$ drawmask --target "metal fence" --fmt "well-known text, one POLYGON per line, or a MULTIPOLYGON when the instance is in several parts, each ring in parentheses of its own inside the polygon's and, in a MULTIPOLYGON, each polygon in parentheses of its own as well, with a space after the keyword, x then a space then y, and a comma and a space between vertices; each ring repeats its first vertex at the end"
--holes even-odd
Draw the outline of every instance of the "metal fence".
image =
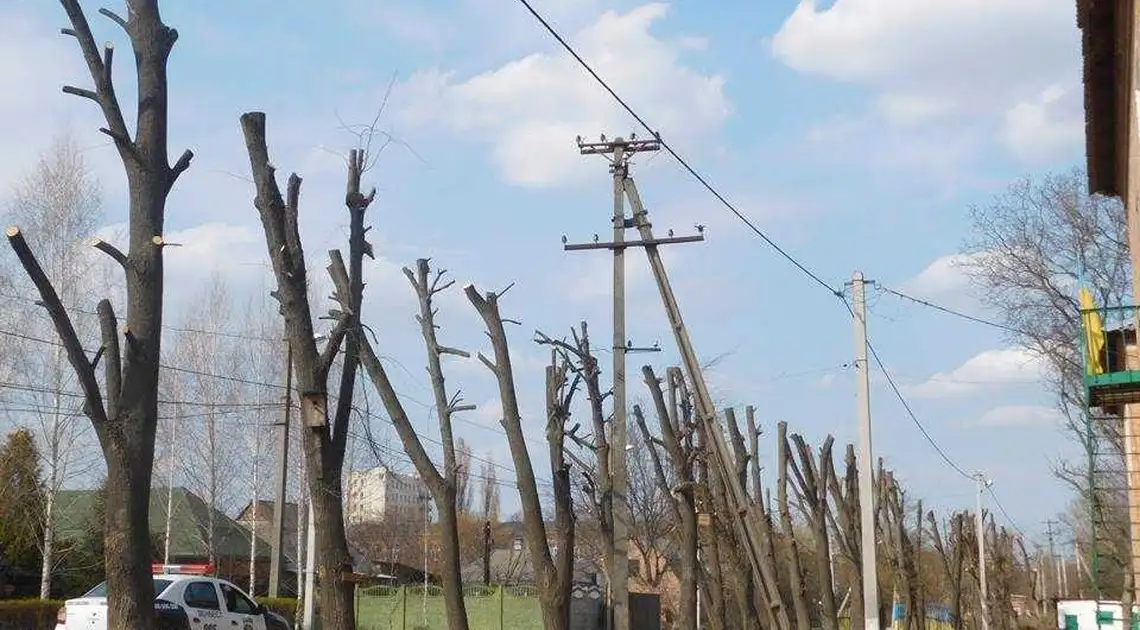
MULTIPOLYGON (((361 630, 444 630, 448 628, 442 591, 438 586, 395 586, 375 586, 358 589, 356 600, 356 613, 357 627, 361 630)), ((542 628, 541 610, 535 589, 531 586, 511 587, 489 587, 474 585, 465 587, 464 595, 470 630, 497 630, 542 628)))

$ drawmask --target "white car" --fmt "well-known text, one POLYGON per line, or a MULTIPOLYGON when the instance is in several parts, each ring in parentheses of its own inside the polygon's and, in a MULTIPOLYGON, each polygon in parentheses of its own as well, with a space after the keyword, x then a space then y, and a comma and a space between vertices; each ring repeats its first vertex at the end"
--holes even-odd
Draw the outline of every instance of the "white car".
MULTIPOLYGON (((152 577, 156 596, 155 608, 159 628, 174 630, 289 630, 285 619, 252 600, 240 589, 228 581, 203 575, 206 571, 196 565, 185 572, 175 572, 178 567, 164 567, 152 577)), ((55 630, 107 630, 106 581, 78 598, 67 600, 58 613, 55 630)))

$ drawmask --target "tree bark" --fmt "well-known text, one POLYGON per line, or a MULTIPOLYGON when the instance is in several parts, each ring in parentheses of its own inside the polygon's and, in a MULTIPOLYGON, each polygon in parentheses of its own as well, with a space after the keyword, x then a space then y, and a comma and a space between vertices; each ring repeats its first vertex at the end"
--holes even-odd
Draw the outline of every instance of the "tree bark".
POLYGON ((787 561, 789 569, 795 621, 797 630, 811 630, 811 622, 807 599, 806 587, 788 499, 788 489, 791 482, 788 476, 792 456, 788 449, 787 422, 779 422, 777 426, 777 436, 779 472, 777 486, 779 511, 783 530, 787 540, 788 552, 787 561))
POLYGON ((566 630, 569 626, 569 592, 572 579, 574 528, 569 469, 564 460, 565 423, 570 414, 570 404, 578 379, 566 387, 567 364, 548 366, 546 395, 547 403, 546 433, 554 483, 555 523, 560 535, 559 556, 556 560, 552 555, 532 464, 524 435, 508 341, 498 303, 498 295, 493 292, 481 294, 472 284, 464 286, 465 294, 484 322, 493 350, 493 360, 480 354, 478 358, 494 375, 498 383, 503 416, 501 423, 506 433, 516 473, 527 544, 535 576, 545 630, 566 630))
MULTIPOLYGON (((347 202, 351 215, 350 264, 347 271, 338 252, 330 252, 330 270, 341 309, 333 314, 337 321, 322 352, 318 350, 309 301, 305 258, 299 232, 298 219, 301 178, 292 173, 288 181, 286 196, 282 196, 267 150, 264 113, 250 112, 240 118, 256 190, 255 206, 261 220, 278 288, 273 294, 281 306, 287 337, 293 353, 295 384, 299 391, 307 476, 314 516, 320 586, 319 603, 323 627, 333 630, 352 630, 355 626, 352 588, 344 575, 352 569, 343 520, 342 471, 351 405, 351 392, 340 391, 335 417, 330 428, 328 385, 329 370, 348 332, 361 336, 359 320, 363 284, 361 278, 352 274, 361 270, 360 260, 372 250, 363 239, 362 215, 373 197, 360 194, 359 183, 365 156, 355 151, 350 155, 347 202)), ((342 371, 355 371, 359 353, 346 355, 342 371)), ((342 387, 351 382, 342 378, 342 387)))
POLYGON ((458 524, 458 473, 452 419, 455 413, 474 408, 462 404, 459 394, 449 397, 442 368, 441 357, 446 354, 468 357, 467 352, 440 345, 436 331, 434 297, 452 285, 451 281, 441 284, 445 272, 441 270, 432 275, 428 259, 418 259, 415 272, 405 267, 404 272, 418 296, 419 312, 416 318, 420 325, 425 346, 435 405, 439 419, 444 469, 442 473, 436 468, 415 430, 382 364, 363 334, 353 333, 348 337, 361 349, 364 367, 381 398, 405 450, 431 494, 440 515, 441 565, 442 586, 449 627, 455 630, 466 630, 468 622, 463 592, 458 524))
POLYGON ((833 469, 831 464, 833 439, 829 434, 820 450, 818 466, 814 460, 814 456, 801 435, 792 435, 791 439, 799 457, 799 464, 789 455, 789 463, 798 485, 800 502, 812 532, 815 545, 816 567, 821 609, 821 625, 824 630, 839 630, 831 563, 831 552, 828 519, 830 508, 828 501, 830 479, 833 469))
POLYGON ((138 117, 133 140, 126 126, 112 80, 113 49, 109 46, 100 51, 78 0, 60 0, 72 26, 62 32, 76 38, 94 84, 95 90, 64 86, 64 92, 91 100, 99 105, 108 126, 101 131, 112 138, 122 160, 128 183, 129 252, 125 254, 105 243, 100 244, 124 268, 127 299, 126 354, 120 357, 117 321, 109 302, 102 301, 99 308, 104 344, 95 361, 89 361, 62 302, 17 226, 7 229, 8 240, 40 294, 83 390, 86 412, 94 427, 107 465, 105 564, 108 588, 108 627, 112 630, 153 628, 153 593, 148 512, 157 418, 157 398, 162 318, 163 278, 162 239, 166 198, 177 177, 189 167, 193 154, 187 150, 173 166, 167 162, 167 60, 178 33, 161 22, 157 0, 128 0, 128 20, 106 10, 100 11, 121 26, 130 39, 137 67, 138 117), (100 357, 104 362, 106 390, 102 392, 93 372, 100 357))
MULTIPOLYGON (((679 605, 678 616, 674 625, 675 630, 695 630, 699 624, 696 612, 698 571, 698 545, 699 535, 696 510, 694 472, 693 467, 694 453, 686 449, 674 428, 675 422, 665 401, 660 382, 651 367, 647 365, 641 369, 656 409, 664 448, 669 457, 677 483, 676 488, 669 488, 663 473, 658 475, 658 484, 672 497, 679 525, 677 532, 679 547, 679 605)), ((660 470, 657 453, 644 422, 637 415, 639 421, 655 462, 660 470)))

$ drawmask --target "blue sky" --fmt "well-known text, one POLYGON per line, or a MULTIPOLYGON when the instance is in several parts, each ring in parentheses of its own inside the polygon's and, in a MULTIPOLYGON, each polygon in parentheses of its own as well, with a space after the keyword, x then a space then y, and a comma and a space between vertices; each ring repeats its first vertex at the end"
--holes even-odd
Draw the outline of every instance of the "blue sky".
MULTIPOLYGON (((398 268, 424 256, 486 289, 514 284, 503 310, 524 325, 514 336, 524 405, 538 440, 543 352, 528 341, 534 328, 557 335, 586 318, 598 340, 609 338, 609 259, 605 253, 563 253, 559 237, 586 241, 607 231, 610 182, 604 162, 577 155, 573 137, 624 134, 637 128, 513 0, 452 0, 432 4, 346 0, 317 11, 309 1, 165 2, 164 19, 181 33, 170 64, 172 153, 191 146, 198 155, 170 198, 167 239, 185 245, 170 256, 169 320, 215 269, 240 291, 260 291, 264 251, 237 120, 242 111, 267 111, 271 154, 280 171, 305 176, 301 211, 311 264, 323 267, 323 252, 345 240, 342 155, 356 140, 340 126, 372 121, 393 76, 396 83, 379 125, 396 137, 365 178, 380 190, 370 215, 379 260, 370 264, 366 318, 381 331, 380 348, 419 375, 423 361, 409 288, 398 268)), ((812 2, 534 0, 540 9, 661 134, 771 237, 836 287, 858 269, 879 283, 986 317, 949 261, 968 236, 967 208, 986 201, 1020 175, 1069 168, 1083 161, 1078 35, 1072 6, 1049 0, 842 0, 812 2)), ((699 354, 723 358, 707 376, 723 404, 754 405, 771 436, 779 419, 816 442, 829 432, 845 443, 856 435, 854 401, 852 321, 840 304, 754 236, 665 155, 637 160, 633 171, 656 226, 686 234, 697 223, 709 225, 707 243, 670 248, 666 259, 699 354)), ((1033 534, 1066 505, 1070 495, 1049 474, 1050 461, 1073 453, 1027 358, 994 331, 871 291, 871 338, 930 434, 958 465, 992 475, 998 497, 1021 528, 1033 534)), ((124 179, 91 104, 59 94, 61 83, 88 84, 75 43, 56 34, 66 18, 54 4, 17 0, 0 8, 0 20, 14 27, 0 44, 0 81, 24 89, 0 97, 0 120, 28 121, 6 131, 0 186, 6 189, 48 143, 49 130, 73 129, 108 187, 108 223, 122 222, 124 179)), ((972 505, 973 487, 942 461, 877 378, 872 394, 876 448, 916 497, 941 510, 972 505)), ((631 357, 631 375, 646 357, 659 367, 677 360, 643 254, 629 256, 629 334, 637 346, 660 341, 666 352, 631 357)), ((444 343, 485 351, 477 317, 458 290, 441 302, 444 343)), ((493 427, 498 416, 491 379, 477 364, 455 364, 448 374, 480 406, 470 421, 493 427)), ((507 462, 496 432, 469 427, 468 439, 507 462)), ((398 371, 399 386, 412 398, 427 400, 426 381, 398 371)), ((113 25, 93 15, 98 37, 127 45, 113 25)), ((408 404, 424 432, 434 431, 423 407, 408 404)), ((132 93, 126 64, 119 66, 120 95, 132 93)))

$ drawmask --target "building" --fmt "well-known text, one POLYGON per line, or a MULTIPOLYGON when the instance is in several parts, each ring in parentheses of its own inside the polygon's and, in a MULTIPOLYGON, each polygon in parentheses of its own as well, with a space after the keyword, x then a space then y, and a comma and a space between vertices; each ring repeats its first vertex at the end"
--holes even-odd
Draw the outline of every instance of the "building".
MULTIPOLYGON (((298 539, 301 534, 299 527, 297 503, 286 502, 283 517, 283 535, 282 539, 283 553, 282 573, 279 592, 286 595, 296 594, 296 569, 300 564, 296 557, 301 544, 298 539)), ((275 509, 275 502, 267 499, 248 503, 238 514, 234 520, 253 533, 265 545, 272 550, 272 544, 275 509)), ((268 592, 268 572, 265 576, 265 591, 268 592)))
MULTIPOLYGON (((1076 0, 1077 22, 1082 32, 1082 46, 1088 193, 1120 198, 1126 210, 1129 245, 1133 275, 1132 307, 1140 305, 1140 237, 1140 103, 1136 96, 1140 83, 1140 70, 1137 66, 1136 51, 1140 30, 1140 4, 1134 0, 1076 0)), ((1123 388, 1128 394, 1113 401, 1120 416, 1119 434, 1125 437, 1123 446, 1127 504, 1130 525, 1131 557, 1125 560, 1133 574, 1134 598, 1140 595, 1140 442, 1140 383, 1134 382, 1123 388)), ((1140 364, 1132 350, 1127 350, 1120 374, 1140 374, 1140 364)), ((1130 316, 1135 319, 1136 311, 1130 308, 1130 316)), ((1134 339, 1124 343, 1135 345, 1134 339)))
POLYGON ((400 474, 390 470, 384 466, 378 466, 370 469, 350 472, 348 478, 346 502, 346 520, 350 525, 373 521, 379 521, 394 517, 405 517, 422 515, 428 495, 426 487, 418 476, 400 474))
MULTIPOLYGON (((200 564, 213 562, 218 576, 227 579, 244 588, 249 585, 251 551, 254 555, 256 595, 263 593, 267 582, 270 557, 270 546, 258 536, 252 539, 250 530, 220 511, 212 508, 199 497, 185 488, 175 487, 169 497, 167 488, 156 487, 151 490, 149 517, 150 530, 155 544, 155 561, 160 563, 165 551, 168 499, 171 507, 169 556, 170 564, 200 564), (213 528, 212 551, 208 533, 213 528)), ((56 532, 62 542, 79 540, 90 526, 99 496, 98 490, 65 490, 58 493, 55 517, 56 532)), ((287 560, 285 569, 289 584, 295 584, 295 566, 287 560)))

